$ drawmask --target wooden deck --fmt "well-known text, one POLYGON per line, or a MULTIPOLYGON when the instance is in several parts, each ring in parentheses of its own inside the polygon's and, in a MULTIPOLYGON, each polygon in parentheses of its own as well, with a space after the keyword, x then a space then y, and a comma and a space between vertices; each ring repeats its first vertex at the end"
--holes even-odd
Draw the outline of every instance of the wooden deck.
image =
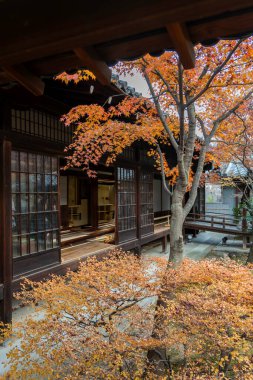
POLYGON ((115 248, 116 246, 114 245, 105 243, 96 239, 92 240, 90 240, 83 243, 71 247, 63 248, 61 251, 62 264, 66 264, 66 263, 78 260, 78 261, 82 261, 82 260, 95 254, 96 255, 100 253, 108 250, 109 251, 115 248))
POLYGON ((92 238, 99 236, 108 234, 113 233, 115 229, 115 225, 110 225, 106 224, 108 225, 103 225, 98 227, 97 229, 91 228, 77 229, 73 229, 66 231, 62 231, 61 234, 61 248, 66 247, 76 243, 80 243, 92 238))
MULTIPOLYGON (((25 273, 21 276, 14 277, 13 282, 13 287, 14 291, 18 290, 23 279, 25 277, 35 281, 40 281, 47 278, 52 274, 56 274, 60 275, 64 274, 69 270, 76 270, 81 262, 92 256, 99 258, 105 257, 108 253, 116 248, 121 248, 124 250, 129 250, 137 248, 140 248, 138 239, 126 242, 119 245, 110 244, 103 241, 106 235, 88 239, 79 244, 72 245, 61 249, 61 262, 56 264, 43 267, 30 272, 25 273)), ((141 245, 147 244, 158 239, 162 239, 163 250, 166 251, 167 247, 167 238, 169 234, 169 230, 168 226, 163 225, 155 226, 154 233, 141 237, 141 245)))
POLYGON ((62 249, 62 258, 61 262, 56 264, 37 269, 31 272, 24 273, 22 276, 18 276, 13 278, 13 290, 16 291, 20 289, 20 284, 24 278, 28 278, 34 281, 40 281, 50 277, 50 274, 63 275, 69 270, 75 270, 79 267, 80 262, 86 260, 88 257, 95 256, 99 258, 105 257, 109 252, 113 250, 116 246, 112 244, 107 244, 98 240, 94 239, 68 248, 62 249))
POLYGON ((201 215, 197 214, 189 214, 184 224, 184 227, 189 229, 198 230, 213 231, 219 233, 223 233, 233 235, 249 236, 252 232, 252 230, 245 220, 242 220, 242 223, 235 223, 234 218, 226 215, 210 214, 201 215))

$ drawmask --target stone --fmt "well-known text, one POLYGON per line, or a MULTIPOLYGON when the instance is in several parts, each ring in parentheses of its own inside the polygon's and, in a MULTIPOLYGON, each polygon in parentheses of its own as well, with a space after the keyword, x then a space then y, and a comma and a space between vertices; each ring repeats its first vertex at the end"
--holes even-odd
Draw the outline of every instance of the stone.
POLYGON ((171 363, 175 364, 179 364, 185 361, 185 349, 183 344, 182 343, 178 343, 174 345, 173 345, 169 348, 166 349, 166 354, 167 358, 169 358, 171 363))

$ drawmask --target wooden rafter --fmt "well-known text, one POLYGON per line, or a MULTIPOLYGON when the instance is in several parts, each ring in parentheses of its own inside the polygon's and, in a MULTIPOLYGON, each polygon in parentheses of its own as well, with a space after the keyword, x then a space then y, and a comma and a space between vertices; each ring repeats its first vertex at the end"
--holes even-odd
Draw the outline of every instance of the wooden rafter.
POLYGON ((36 96, 40 96, 43 95, 44 91, 45 84, 44 83, 41 79, 32 73, 23 66, 19 65, 20 66, 4 66, 3 69, 8 76, 19 83, 24 87, 30 92, 36 96))
POLYGON ((195 64, 195 55, 193 43, 191 41, 185 25, 178 23, 171 23, 167 25, 166 26, 167 30, 172 43, 180 58, 182 64, 185 69, 190 69, 194 68, 195 64))
POLYGON ((82 48, 78 47, 80 48, 75 48, 74 51, 76 55, 80 60, 84 66, 88 69, 93 72, 99 82, 103 85, 110 85, 111 83, 111 71, 105 62, 100 59, 99 58, 96 53, 94 49, 90 48, 82 48))
MULTIPOLYGON (((117 44, 119 40, 129 38, 129 51, 127 55, 118 58, 125 59, 131 58, 131 52, 132 38, 135 42, 137 34, 158 32, 167 23, 179 22, 183 23, 187 22, 192 27, 191 21, 203 21, 205 30, 205 22, 215 18, 224 20, 222 27, 226 35, 233 35, 236 28, 240 34, 252 31, 252 0, 179 0, 168 3, 168 0, 146 0, 140 2, 141 6, 136 6, 136 0, 120 1, 115 8, 114 1, 94 0, 90 2, 73 0, 70 7, 68 2, 62 1, 60 13, 58 3, 48 0, 44 0, 40 12, 34 12, 31 0, 13 0, 11 1, 0 1, 0 14, 6 15, 2 19, 0 25, 0 35, 5 37, 1 39, 0 60, 0 65, 12 65, 35 60, 67 52, 78 46, 98 46, 102 44, 112 44, 115 39, 117 44), (231 24, 227 27, 225 18, 233 13, 245 13, 240 26, 231 24), (46 19, 46 28, 40 28, 46 19)), ((170 49, 169 40, 161 49, 170 49)), ((218 38, 223 35, 219 30, 214 35, 218 38)), ((205 41, 200 33, 196 41, 205 41)), ((156 43, 150 52, 157 52, 156 43)))

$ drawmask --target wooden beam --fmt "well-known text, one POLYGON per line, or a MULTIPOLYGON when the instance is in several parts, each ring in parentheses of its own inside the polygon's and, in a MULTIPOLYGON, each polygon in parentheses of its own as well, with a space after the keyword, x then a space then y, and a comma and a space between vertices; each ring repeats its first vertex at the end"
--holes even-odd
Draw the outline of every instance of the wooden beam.
POLYGON ((43 95, 44 91, 45 84, 44 83, 41 79, 33 74, 23 66, 19 65, 21 66, 4 66, 3 69, 10 79, 12 79, 18 82, 19 83, 35 96, 39 96, 43 95))
POLYGON ((81 61, 84 66, 88 69, 93 72, 99 82, 103 85, 110 85, 111 83, 111 71, 105 62, 99 59, 96 53, 96 51, 91 48, 82 48, 78 47, 80 48, 75 48, 74 51, 76 55, 81 61))
MULTIPOLYGON (((252 7, 252 0, 195 0, 177 0, 168 4, 168 0, 138 0, 131 0, 120 2, 115 7, 115 0, 106 1, 94 0, 92 2, 73 0, 70 7, 68 2, 62 1, 60 12, 58 2, 53 2, 49 0, 44 0, 40 12, 34 12, 32 0, 13 0, 9 1, 0 1, 0 14, 5 15, 2 19, 0 25, 0 34, 1 38, 0 65, 13 65, 69 51, 78 46, 86 46, 110 43, 115 40, 149 32, 153 32, 171 22, 190 22, 243 10, 248 14, 248 7, 252 7), (45 28, 40 27, 45 24, 45 28)), ((242 25, 241 32, 249 30, 242 25)), ((170 48, 169 43, 162 47, 163 49, 170 48)), ((156 51, 155 44, 152 50, 156 51)))
POLYGON ((224 39, 232 35, 239 35, 247 32, 253 31, 253 10, 243 13, 238 12, 237 14, 233 13, 229 13, 226 17, 222 18, 212 19, 197 23, 193 23, 189 29, 191 37, 194 41, 205 41, 218 39, 219 37, 224 39))
POLYGON ((167 25, 166 26, 167 30, 174 47, 178 54, 182 64, 185 69, 190 69, 194 68, 195 64, 195 55, 193 43, 191 41, 188 33, 186 28, 183 24, 177 23, 172 23, 167 25))

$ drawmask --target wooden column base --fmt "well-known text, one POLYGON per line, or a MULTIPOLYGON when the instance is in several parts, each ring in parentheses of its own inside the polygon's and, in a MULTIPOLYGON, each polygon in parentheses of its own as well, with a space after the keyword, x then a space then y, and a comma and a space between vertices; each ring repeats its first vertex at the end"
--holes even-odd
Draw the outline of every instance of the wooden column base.
POLYGON ((141 246, 139 245, 133 249, 134 254, 139 257, 141 256, 141 246))
POLYGON ((167 235, 163 237, 162 240, 162 253, 167 253, 168 251, 168 239, 167 235))
POLYGON ((247 247, 247 237, 245 236, 243 236, 243 249, 246 249, 247 247))

